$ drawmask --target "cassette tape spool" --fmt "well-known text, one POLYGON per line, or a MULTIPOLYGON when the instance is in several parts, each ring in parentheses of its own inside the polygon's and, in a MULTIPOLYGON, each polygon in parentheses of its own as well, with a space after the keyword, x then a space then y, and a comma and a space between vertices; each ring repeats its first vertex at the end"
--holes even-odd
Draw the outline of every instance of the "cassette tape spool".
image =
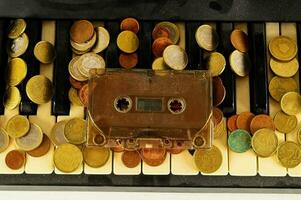
POLYGON ((87 141, 88 145, 97 145, 107 147, 123 147, 127 149, 152 148, 173 148, 177 147, 189 149, 196 148, 210 148, 212 144, 213 133, 212 112, 212 98, 211 79, 209 71, 170 71, 134 70, 119 70, 108 69, 104 70, 90 70, 89 88, 88 121, 87 141))

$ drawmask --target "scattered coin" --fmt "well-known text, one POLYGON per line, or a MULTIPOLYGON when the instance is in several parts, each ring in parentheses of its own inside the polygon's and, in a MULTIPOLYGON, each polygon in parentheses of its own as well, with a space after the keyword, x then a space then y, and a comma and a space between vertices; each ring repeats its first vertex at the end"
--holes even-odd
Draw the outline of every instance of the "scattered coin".
POLYGON ((16 86, 20 84, 24 79, 26 77, 27 71, 27 65, 23 59, 19 58, 14 58, 10 60, 9 59, 8 65, 8 69, 7 84, 10 86, 16 86))
POLYGON ((289 133, 293 131, 297 126, 298 121, 296 116, 292 115, 288 115, 281 111, 278 111, 274 117, 274 122, 276 129, 282 133, 289 133))
POLYGON ((79 98, 78 92, 75 88, 71 87, 69 90, 68 95, 69 99, 72 104, 73 105, 78 106, 82 106, 81 100, 79 98))
POLYGON ((67 120, 64 120, 57 122, 52 128, 50 135, 50 138, 53 143, 57 146, 61 145, 62 144, 68 143, 68 142, 65 137, 64 134, 65 126, 67 122, 67 120))
POLYGON ((73 76, 69 76, 69 81, 72 87, 76 89, 79 89, 84 86, 87 82, 85 81, 78 81, 73 78, 71 77, 73 76))
POLYGON ((88 106, 89 94, 89 88, 87 83, 86 85, 85 85, 80 89, 79 93, 79 97, 82 104, 86 107, 88 106))
POLYGON ((123 68, 128 69, 134 68, 138 63, 138 57, 137 53, 128 54, 122 53, 120 53, 119 58, 119 63, 123 68))
POLYGON ((238 130, 237 124, 236 126, 237 122, 238 115, 234 115, 232 116, 229 118, 228 118, 227 122, 227 126, 230 132, 232 132, 236 130, 237 128, 238 130))
POLYGON ((23 33, 18 37, 9 42, 8 51, 9 56, 12 57, 18 57, 24 54, 26 51, 28 47, 29 42, 28 35, 27 37, 26 33, 23 33))
POLYGON ((51 142, 47 135, 43 134, 43 138, 41 144, 36 148, 32 150, 27 152, 30 156, 35 157, 40 157, 44 155, 49 151, 51 146, 51 142))
POLYGON ((216 126, 220 124, 222 122, 223 118, 223 113, 219 108, 215 107, 213 109, 213 117, 214 125, 216 126))
POLYGON ((94 32, 94 28, 92 23, 86 20, 79 20, 75 22, 74 22, 70 30, 70 36, 71 40, 77 43, 84 43, 88 41, 93 38, 94 32))
POLYGON ((301 112, 301 97, 299 93, 295 92, 287 92, 287 93, 283 95, 281 99, 280 104, 282 111, 289 115, 296 115, 301 112))
POLYGON ((42 75, 36 75, 29 79, 26 85, 26 93, 30 100, 35 103, 38 104, 42 104, 46 103, 51 100, 51 99, 53 95, 53 89, 52 82, 46 77, 42 75))
POLYGON ((118 35, 117 40, 117 45, 120 50, 126 53, 134 53, 139 47, 139 40, 137 36, 134 32, 130 31, 123 31, 118 35))
POLYGON ((13 21, 9 27, 8 36, 10 39, 14 39, 18 37, 23 33, 24 33, 25 29, 26 29, 26 25, 27 25, 24 19, 17 19, 13 21))
POLYGON ((274 76, 271 80, 269 84, 269 92, 272 98, 278 102, 280 102, 281 99, 284 94, 288 92, 293 92, 291 91, 297 92, 298 90, 298 86, 296 80, 293 78, 283 78, 276 76, 274 76))
POLYGON ((297 140, 300 146, 301 142, 301 128, 299 128, 297 134, 297 140))
POLYGON ((120 25, 120 30, 124 31, 125 30, 131 31, 135 33, 136 35, 139 31, 139 22, 134 18, 127 18, 123 20, 122 21, 120 25))
POLYGON ((79 168, 79 167, 82 163, 83 159, 83 156, 81 150, 76 146, 72 144, 61 144, 55 149, 54 154, 54 163, 55 165, 60 171, 68 173, 72 172, 79 168))
POLYGON ((165 161, 166 157, 166 150, 162 148, 145 148, 141 150, 141 154, 143 161, 147 164, 151 166, 158 166, 162 164, 165 161))
POLYGON ((129 168, 134 168, 140 164, 141 160, 141 159, 140 155, 138 151, 134 150, 135 151, 124 151, 122 154, 121 159, 124 165, 129 168))
POLYGON ((157 37, 161 35, 164 36, 168 33, 168 37, 172 42, 173 44, 177 44, 179 40, 180 36, 179 30, 177 26, 173 23, 165 21, 163 22, 157 23, 154 28, 153 31, 152 35, 154 40, 158 38, 157 37), (162 30, 166 30, 166 29, 169 31, 163 31, 165 32, 164 34, 162 30))
POLYGON ((5 162, 7 166, 8 167, 13 170, 17 170, 23 167, 25 163, 26 160, 25 153, 21 151, 17 150, 13 150, 9 152, 8 153, 5 158, 5 162))
POLYGON ((80 57, 78 61, 75 61, 79 63, 78 68, 78 69, 81 74, 86 77, 89 77, 89 71, 92 69, 104 69, 106 65, 104 60, 100 55, 90 52, 91 53, 87 53, 81 56, 80 57))
POLYGON ((30 124, 28 120, 25 116, 20 115, 16 115, 14 116, 8 120, 6 127, 6 131, 10 137, 14 138, 18 138, 23 136, 27 134, 30 128, 30 124))
POLYGON ((152 34, 152 39, 155 40, 160 37, 165 37, 170 38, 170 34, 169 29, 163 26, 157 26, 153 29, 152 34))
POLYGON ((251 63, 248 54, 240 52, 241 51, 235 50, 230 54, 230 56, 229 60, 232 71, 239 76, 244 77, 248 75, 249 74, 251 63))
POLYGON ((152 50, 153 54, 156 58, 158 57, 162 57, 163 55, 163 51, 164 53, 165 48, 172 44, 172 42, 169 38, 165 37, 162 37, 155 39, 152 45, 152 50))
POLYGON ((0 153, 4 152, 8 147, 10 142, 10 139, 6 131, 2 128, 0 128, 0 153))
POLYGON ((68 142, 72 144, 81 144, 85 142, 86 140, 86 121, 80 118, 75 118, 68 120, 65 126, 64 131, 64 135, 68 142))
POLYGON ((251 122, 255 115, 253 113, 249 112, 243 112, 239 114, 236 121, 237 128, 240 129, 247 130, 245 131, 250 132, 250 126, 251 122))
POLYGON ((219 41, 218 35, 216 31, 212 26, 206 24, 199 26, 195 34, 195 37, 198 44, 200 48, 202 48, 208 51, 213 51, 217 48, 219 41))
POLYGON ((248 37, 246 33, 241 30, 237 29, 236 29, 232 31, 230 36, 230 40, 234 48, 243 53, 247 53, 249 48, 248 45, 248 37))
POLYGON ((87 81, 88 79, 89 78, 85 76, 80 73, 78 67, 79 69, 79 65, 80 63, 78 61, 80 57, 81 56, 76 56, 75 58, 74 56, 70 62, 69 61, 68 70, 71 77, 78 81, 87 81))
POLYGON ((109 33, 105 28, 101 27, 97 27, 96 31, 97 39, 97 40, 94 47, 92 48, 92 52, 97 53, 99 53, 106 49, 108 46, 110 41, 110 37, 109 33))
POLYGON ((247 131, 240 129, 238 129, 234 131, 228 136, 228 145, 231 150, 238 153, 242 153, 245 152, 251 148, 251 135, 247 131))
POLYGON ((212 79, 213 101, 213 106, 217 106, 221 104, 224 100, 226 95, 226 90, 220 77, 213 77, 212 79))
POLYGON ((194 161, 196 165, 200 172, 207 173, 212 173, 218 170, 220 167, 222 163, 223 157, 222 159, 222 154, 219 148, 215 146, 211 146, 213 147, 209 149, 197 149, 194 153, 194 161))
POLYGON ((118 153, 125 151, 124 147, 120 145, 121 146, 118 146, 111 148, 112 151, 118 153))
POLYGON ((106 164, 109 159, 110 154, 110 150, 107 148, 100 147, 96 146, 85 146, 83 150, 83 155, 85 163, 89 166, 93 168, 98 168, 106 164))
POLYGON ((288 37, 284 36, 279 36, 272 39, 269 44, 269 49, 272 56, 277 59, 281 61, 287 61, 291 60, 296 56, 297 52, 297 45, 295 41, 288 37))
POLYGON ((252 147, 254 151, 258 156, 263 157, 268 157, 272 155, 277 149, 278 144, 278 140, 277 135, 276 135, 274 130, 264 128, 256 131, 253 135, 251 143, 252 143, 252 147))
POLYGON ((20 104, 21 100, 21 96, 18 88, 16 87, 8 87, 5 92, 3 99, 3 104, 6 109, 13 110, 15 108, 20 104))
POLYGON ((41 63, 46 64, 52 63, 55 57, 55 50, 53 44, 47 41, 41 41, 37 43, 34 48, 34 54, 37 60, 39 60, 41 63))
POLYGON ((297 72, 299 68, 299 63, 297 59, 297 58, 292 59, 292 60, 287 62, 283 62, 276 60, 273 58, 271 58, 270 61, 270 67, 273 72, 277 75, 281 77, 287 78, 290 77, 294 76, 297 72))
POLYGON ((163 57, 159 57, 155 59, 152 64, 152 69, 155 70, 167 70, 169 68, 164 61, 164 58, 163 57))
POLYGON ((226 61, 224 57, 221 53, 217 52, 214 52, 210 54, 206 60, 206 68, 211 72, 211 76, 216 77, 214 76, 219 76, 224 70, 226 65, 226 61))
POLYGON ((297 143, 289 141, 286 141, 278 146, 277 153, 277 155, 278 159, 283 166, 287 168, 293 168, 299 165, 301 161, 301 147, 297 143))
POLYGON ((263 114, 258 114, 260 115, 256 115, 251 121, 250 126, 250 130, 252 134, 255 134, 256 131, 260 129, 267 128, 265 129, 270 129, 274 131, 275 131, 275 125, 273 119, 269 115, 263 114))
POLYGON ((97 40, 97 36, 96 33, 94 33, 92 39, 89 40, 89 41, 82 43, 77 43, 71 40, 70 39, 71 48, 72 46, 72 51, 77 54, 83 54, 91 50, 92 48, 95 44, 97 40))
POLYGON ((186 67, 188 63, 188 57, 184 49, 177 45, 170 45, 164 50, 163 55, 163 57, 166 64, 171 68, 175 70, 184 70, 186 67))
POLYGON ((43 134, 42 130, 38 125, 31 123, 30 124, 30 128, 28 132, 23 136, 15 139, 15 141, 18 147, 22 150, 26 151, 30 151, 38 147, 42 142, 43 138, 43 134))

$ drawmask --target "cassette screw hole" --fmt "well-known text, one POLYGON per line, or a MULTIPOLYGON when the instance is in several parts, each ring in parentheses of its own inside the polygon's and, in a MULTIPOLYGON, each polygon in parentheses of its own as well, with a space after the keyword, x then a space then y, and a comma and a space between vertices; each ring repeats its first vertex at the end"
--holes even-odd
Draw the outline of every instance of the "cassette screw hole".
POLYGON ((128 97, 118 97, 120 98, 116 98, 114 104, 115 109, 119 112, 124 113, 128 112, 131 108, 132 106, 132 102, 130 98, 128 97))
POLYGON ((205 142, 204 138, 200 136, 197 136, 194 140, 194 144, 195 146, 200 148, 200 147, 204 146, 205 142))
POLYGON ((182 113, 185 109, 185 105, 184 100, 175 98, 174 99, 170 99, 168 102, 168 108, 170 112, 174 114, 178 114, 182 113))

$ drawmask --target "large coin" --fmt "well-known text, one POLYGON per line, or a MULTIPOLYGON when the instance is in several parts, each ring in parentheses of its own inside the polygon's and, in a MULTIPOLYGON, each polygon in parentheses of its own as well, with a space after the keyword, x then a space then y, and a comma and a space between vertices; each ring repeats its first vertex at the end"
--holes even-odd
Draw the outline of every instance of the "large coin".
POLYGON ((31 123, 30 126, 30 128, 27 134, 21 137, 15 139, 16 143, 20 149, 26 151, 30 151, 38 147, 42 142, 43 138, 43 134, 42 130, 38 125, 31 123))
POLYGON ((213 147, 209 149, 197 149, 194 153, 194 161, 196 165, 200 172, 207 173, 212 173, 218 170, 220 167, 222 163, 222 154, 219 148, 215 146, 211 146, 213 147))
POLYGON ((141 157, 138 151, 134 150, 135 151, 124 151, 122 154, 121 159, 124 165, 129 168, 134 168, 139 165, 141 161, 141 157))
POLYGON ((13 21, 9 27, 8 36, 10 39, 14 39, 18 37, 23 33, 24 33, 24 32, 26 28, 26 23, 24 19, 17 19, 13 21))
POLYGON ((277 135, 276 135, 274 130, 264 128, 258 130, 253 134, 252 141, 252 147, 254 151, 258 156, 263 157, 268 157, 272 155, 276 150, 278 145, 278 140, 277 135))
POLYGON ((240 52, 247 53, 249 48, 248 45, 248 37, 246 33, 241 30, 237 29, 236 29, 232 31, 230 36, 230 40, 234 48, 240 51, 240 52))
POLYGON ((300 113, 301 111, 301 97, 299 93, 295 92, 289 92, 285 94, 284 94, 282 98, 281 99, 280 104, 282 111, 289 115, 296 115, 300 113))
POLYGON ((13 150, 9 152, 8 153, 5 158, 5 162, 7 167, 11 168, 9 169, 17 170, 21 168, 25 165, 26 160, 25 153, 22 151, 17 150, 13 150))
POLYGON ((8 63, 8 67, 7 84, 10 86, 16 86, 22 82, 26 76, 27 72, 27 65, 23 59, 19 58, 12 58, 8 63))
POLYGON ((107 148, 100 147, 96 146, 85 146, 83 150, 83 155, 85 163, 89 166, 93 168, 98 168, 106 164, 109 159, 110 154, 110 150, 107 148))
POLYGON ((145 148, 141 150, 141 155, 144 162, 150 166, 158 166, 162 164, 165 160, 166 158, 166 150, 162 148, 145 148))
POLYGON ((204 24, 206 25, 201 25, 197 30, 195 34, 195 37, 197 42, 200 47, 208 51, 213 51, 217 48, 219 41, 218 35, 216 31, 212 26, 208 25, 204 24))
POLYGON ((93 37, 94 31, 94 27, 92 23, 90 21, 86 20, 79 20, 75 22, 74 22, 70 30, 70 36, 71 40, 77 43, 84 43, 88 41, 93 37))
POLYGON ((278 159, 283 166, 287 168, 293 168, 299 165, 301 161, 301 148, 298 144, 291 141, 287 141, 279 145, 277 152, 277 155, 278 159))
POLYGON ((30 100, 35 103, 38 104, 42 104, 46 103, 51 100, 51 99, 53 95, 53 86, 50 80, 46 77, 42 75, 37 75, 28 80, 28 81, 26 85, 26 93, 30 100))
POLYGON ((12 40, 9 44, 8 49, 8 53, 10 57, 18 57, 22 55, 26 52, 27 49, 29 44, 29 40, 27 35, 26 34, 25 32, 18 37, 12 40))
POLYGON ((0 153, 4 151, 8 148, 10 141, 10 139, 6 131, 2 128, 0 128, 0 153))
POLYGON ((226 61, 224 57, 221 53, 217 52, 214 52, 210 54, 206 60, 206 67, 211 73, 211 74, 213 77, 218 76, 224 71, 226 65, 226 61))
POLYGON ((92 52, 96 53, 100 53, 101 52, 108 47, 110 41, 110 37, 109 33, 105 28, 101 27, 97 27, 96 31, 97 39, 97 40, 94 47, 92 48, 92 52))
POLYGON ((299 67, 299 63, 297 59, 297 58, 292 59, 291 61, 285 62, 278 61, 272 58, 270 60, 270 67, 273 72, 277 75, 281 77, 286 77, 286 78, 294 76, 297 72, 299 67))
POLYGON ((260 115, 256 115, 252 120, 250 124, 250 130, 252 134, 255 134, 256 131, 260 129, 267 128, 265 129, 270 129, 274 131, 275 131, 275 125, 273 119, 269 115, 263 114, 258 114, 260 115))
POLYGON ((251 145, 251 135, 246 131, 241 129, 237 129, 230 134, 228 138, 228 145, 231 150, 238 153, 242 153, 245 152, 250 149, 251 145))
POLYGON ((276 37, 270 41, 269 46, 270 53, 271 53, 273 57, 281 61, 287 61, 291 60, 296 56, 297 52, 297 45, 295 41, 288 37, 284 36, 280 36, 276 37))
POLYGON ((79 60, 80 56, 76 56, 75 58, 74 56, 70 62, 69 61, 68 70, 71 77, 78 81, 84 81, 88 80, 88 77, 85 76, 80 73, 79 68, 80 63, 79 60))
POLYGON ((130 31, 123 31, 118 35, 117 40, 117 45, 120 50, 126 53, 134 53, 139 47, 139 40, 137 36, 134 32, 130 31))
POLYGON ((64 131, 65 138, 72 144, 81 144, 85 142, 86 140, 86 121, 80 118, 73 118, 68 121, 65 126, 64 131))
POLYGON ((283 78, 276 76, 272 78, 269 84, 269 92, 272 98, 278 102, 280 101, 282 97, 285 93, 293 91, 297 92, 298 90, 298 86, 296 80, 292 78, 283 78))
POLYGON ((282 133, 289 133, 293 131, 297 126, 298 121, 296 116, 292 115, 288 115, 281 111, 278 111, 274 117, 274 122, 276 129, 282 133))
POLYGON ((229 59, 231 68, 233 72, 239 76, 243 77, 248 75, 250 70, 251 66, 250 58, 249 58, 248 54, 240 52, 241 51, 235 50, 230 54, 230 58, 229 59))
POLYGON ((41 63, 46 64, 52 63, 55 57, 55 50, 53 44, 47 41, 41 41, 37 43, 34 48, 34 54, 37 60, 39 60, 41 63))
POLYGON ((163 57, 166 64, 171 68, 175 70, 184 70, 186 67, 188 63, 188 57, 184 49, 177 45, 171 45, 166 48, 165 49, 163 53, 163 57))
POLYGON ((57 122, 52 128, 50 135, 50 138, 53 143, 57 146, 61 145, 62 144, 68 143, 68 142, 65 137, 64 134, 65 126, 67 122, 67 120, 64 120, 57 122))
POLYGON ((28 120, 25 116, 17 115, 15 115, 8 121, 6 126, 6 130, 9 136, 13 138, 18 138, 23 136, 27 134, 30 128, 30 124, 28 120))
POLYGON ((180 35, 178 27, 173 23, 165 21, 156 24, 152 33, 152 36, 154 40, 158 38, 159 37, 167 37, 171 40, 173 44, 177 44, 180 38, 180 35), (163 30, 165 30, 163 35, 162 29, 163 30))
POLYGON ((50 140, 46 134, 43 134, 43 139, 41 144, 36 148, 32 150, 27 152, 30 156, 35 157, 40 157, 46 154, 49 150, 51 146, 51 142, 50 140))
POLYGON ((18 88, 16 87, 8 87, 5 92, 3 99, 3 104, 5 108, 11 110, 15 108, 20 104, 21 100, 21 96, 18 88))
POLYGON ((104 60, 100 55, 90 52, 92 53, 87 53, 81 56, 77 62, 79 63, 78 69, 81 74, 86 77, 89 77, 89 71, 92 69, 104 69, 106 65, 104 60))

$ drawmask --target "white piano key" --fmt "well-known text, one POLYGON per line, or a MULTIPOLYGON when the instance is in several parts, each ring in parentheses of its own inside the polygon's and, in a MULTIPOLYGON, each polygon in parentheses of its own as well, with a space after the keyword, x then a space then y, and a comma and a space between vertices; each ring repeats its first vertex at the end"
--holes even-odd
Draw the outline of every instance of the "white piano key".
MULTIPOLYGON (((142 170, 143 174, 148 175, 168 175, 170 172, 170 153, 167 153, 166 158, 162 164, 158 166, 150 166, 144 162, 142 164, 142 170)), ((183 160, 182 162, 184 162, 183 160)))
POLYGON ((22 174, 24 173, 24 169, 25 165, 24 166, 17 170, 10 169, 6 164, 5 159, 7 154, 11 151, 16 149, 16 147, 15 143, 11 138, 9 146, 4 152, 0 153, 0 174, 22 174))
POLYGON ((95 168, 91 167, 86 164, 84 164, 84 173, 87 174, 111 174, 112 172, 112 151, 110 151, 110 155, 108 160, 105 165, 101 166, 103 167, 95 168))
POLYGON ((188 150, 186 150, 178 154, 171 154, 171 173, 175 175, 195 175, 199 174, 199 171, 196 166, 194 160, 193 155, 190 154, 188 150))
POLYGON ((113 173, 117 175, 139 175, 141 172, 141 161, 140 164, 133 168, 129 168, 124 165, 121 158, 122 156, 122 152, 114 152, 113 161, 113 173))

